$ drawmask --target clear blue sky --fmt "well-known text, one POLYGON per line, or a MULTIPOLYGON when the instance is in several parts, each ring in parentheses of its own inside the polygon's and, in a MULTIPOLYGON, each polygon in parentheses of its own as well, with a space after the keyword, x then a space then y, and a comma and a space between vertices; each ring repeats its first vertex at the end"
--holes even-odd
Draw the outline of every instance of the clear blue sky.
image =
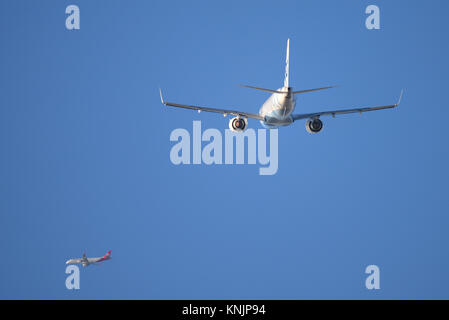
MULTIPOLYGON (((7 1, 0 1, 0 181, 0 298, 117 299, 288 299, 318 298, 331 299, 449 298, 448 124, 449 45, 447 41, 449 3, 445 1, 104 1, 7 1), (320 135, 307 134, 303 121, 279 130, 279 170, 275 176, 258 176, 258 165, 175 166, 169 160, 171 130, 178 128, 192 129, 192 120, 201 120, 204 128, 219 128, 223 133, 229 122, 220 115, 161 108, 158 91, 160 85, 171 101, 219 107, 231 106, 256 113, 268 94, 238 87, 239 82, 273 89, 282 86, 286 39, 290 37, 291 84, 297 90, 336 84, 341 88, 302 95, 298 98, 297 112, 311 112, 330 108, 381 105, 395 102, 402 87, 407 89, 399 109, 322 119, 325 127, 320 135), (65 289, 65 260, 87 253, 89 257, 102 255, 111 248, 113 260, 81 270, 81 289, 75 292, 65 289), (68 32, 65 27, 65 7, 76 3, 81 9, 81 30, 68 32), (381 31, 365 29, 365 8, 374 3, 381 9, 381 31), (365 290, 365 267, 371 264, 381 267, 380 291, 365 290)), ((260 128, 259 122, 250 120, 250 127, 260 128)))

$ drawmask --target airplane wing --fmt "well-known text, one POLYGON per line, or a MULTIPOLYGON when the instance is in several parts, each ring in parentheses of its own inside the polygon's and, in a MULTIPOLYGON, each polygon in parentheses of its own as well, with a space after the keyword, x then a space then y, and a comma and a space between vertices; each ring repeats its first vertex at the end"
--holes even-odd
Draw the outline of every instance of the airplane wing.
POLYGON ((225 115, 229 114, 237 116, 239 116, 247 118, 251 118, 259 120, 264 120, 264 117, 260 116, 259 114, 255 114, 249 113, 233 110, 222 109, 206 107, 179 104, 175 103, 168 102, 164 100, 162 94, 161 89, 160 91, 161 103, 167 106, 170 106, 189 109, 196 110, 199 112, 203 111, 208 112, 220 113, 225 115))
POLYGON ((316 118, 317 117, 331 115, 334 117, 338 114, 361 113, 363 112, 379 110, 393 108, 397 107, 400 103, 402 98, 403 93, 402 89, 398 102, 396 104, 390 105, 370 107, 366 107, 340 110, 328 111, 312 113, 304 114, 296 114, 292 115, 292 117, 294 121, 302 119, 316 118))

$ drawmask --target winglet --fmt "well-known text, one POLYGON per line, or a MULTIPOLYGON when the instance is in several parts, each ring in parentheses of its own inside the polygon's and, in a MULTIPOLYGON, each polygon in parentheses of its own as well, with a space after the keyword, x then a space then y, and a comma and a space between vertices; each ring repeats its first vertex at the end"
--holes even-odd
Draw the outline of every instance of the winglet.
POLYGON ((403 88, 401 91, 401 93, 399 99, 395 106, 398 106, 400 103, 401 102, 404 90, 403 88))
POLYGON ((160 88, 159 89, 160 93, 160 97, 162 104, 166 105, 165 104, 165 101, 163 99, 162 92, 160 88))

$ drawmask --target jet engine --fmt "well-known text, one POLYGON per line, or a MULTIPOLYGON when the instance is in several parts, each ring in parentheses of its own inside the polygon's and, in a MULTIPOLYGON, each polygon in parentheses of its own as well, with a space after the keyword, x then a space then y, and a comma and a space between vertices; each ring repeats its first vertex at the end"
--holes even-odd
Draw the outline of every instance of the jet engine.
POLYGON ((310 133, 317 133, 321 131, 323 127, 323 125, 322 121, 318 118, 313 118, 315 119, 311 119, 307 120, 306 125, 306 130, 310 133))
POLYGON ((230 119, 229 124, 229 129, 234 132, 242 132, 246 130, 248 124, 248 120, 245 118, 237 117, 233 117, 235 118, 230 119))

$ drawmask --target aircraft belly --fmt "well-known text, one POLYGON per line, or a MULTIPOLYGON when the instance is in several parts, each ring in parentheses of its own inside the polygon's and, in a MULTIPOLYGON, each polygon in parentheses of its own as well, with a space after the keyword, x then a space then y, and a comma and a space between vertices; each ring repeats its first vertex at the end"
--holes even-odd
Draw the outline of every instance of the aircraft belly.
POLYGON ((262 126, 269 129, 278 128, 276 127, 290 125, 293 121, 291 114, 294 109, 295 101, 293 100, 281 101, 284 103, 280 104, 278 97, 276 95, 272 95, 263 105, 260 110, 260 114, 265 117, 265 121, 261 121, 262 126))
POLYGON ((290 114, 294 111, 294 101, 287 99, 289 100, 278 101, 281 99, 277 95, 273 94, 262 106, 259 113, 263 116, 280 119, 280 120, 289 118, 290 114))

